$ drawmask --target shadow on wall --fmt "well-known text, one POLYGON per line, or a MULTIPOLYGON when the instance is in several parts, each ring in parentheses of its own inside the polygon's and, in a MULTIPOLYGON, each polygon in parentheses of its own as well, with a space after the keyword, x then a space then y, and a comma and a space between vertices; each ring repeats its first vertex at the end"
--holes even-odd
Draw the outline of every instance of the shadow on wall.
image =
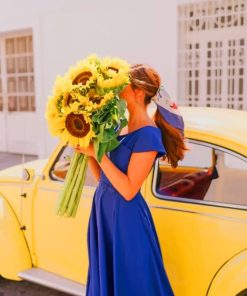
POLYGON ((18 154, 12 153, 0 152, 0 170, 16 165, 22 164, 23 160, 25 162, 34 160, 38 159, 38 156, 36 155, 28 155, 18 154))

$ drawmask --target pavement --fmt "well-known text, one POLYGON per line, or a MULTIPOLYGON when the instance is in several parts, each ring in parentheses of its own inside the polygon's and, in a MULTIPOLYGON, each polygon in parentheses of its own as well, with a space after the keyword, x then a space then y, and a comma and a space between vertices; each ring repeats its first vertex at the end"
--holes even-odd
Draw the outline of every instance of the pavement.
POLYGON ((45 287, 25 281, 17 282, 19 281, 13 281, 7 280, 1 277, 0 278, 0 296, 65 296, 72 295, 51 289, 45 287))
MULTIPOLYGON (((25 281, 13 281, 5 279, 0 276, 0 296, 65 296, 72 295, 58 291, 39 285, 25 281)), ((10 153, 0 152, 0 170, 7 168, 11 166, 21 164, 23 160, 23 155, 10 153)), ((37 159, 37 156, 33 155, 24 155, 24 160, 25 162, 37 159)))

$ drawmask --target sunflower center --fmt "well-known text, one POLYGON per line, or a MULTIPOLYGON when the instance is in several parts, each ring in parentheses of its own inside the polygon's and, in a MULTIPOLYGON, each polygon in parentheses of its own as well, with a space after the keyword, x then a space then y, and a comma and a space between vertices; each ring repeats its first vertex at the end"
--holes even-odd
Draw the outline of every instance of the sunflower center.
POLYGON ((79 102, 77 98, 73 98, 69 93, 66 100, 66 104, 64 105, 68 106, 71 102, 72 103, 76 101, 79 102))
POLYGON ((71 113, 67 115, 65 123, 67 129, 71 135, 81 138, 87 135, 90 129, 90 124, 86 122, 83 115, 81 114, 77 114, 71 113))
POLYGON ((100 104, 100 103, 102 99, 102 97, 90 97, 89 100, 94 103, 99 104, 100 104))
POLYGON ((115 71, 117 74, 119 71, 117 68, 113 67, 109 66, 111 67, 108 67, 108 69, 115 71))
POLYGON ((81 121, 80 121, 77 117, 74 121, 75 126, 77 130, 82 130, 83 129, 83 125, 81 121))
POLYGON ((77 84, 82 83, 80 84, 85 85, 88 80, 89 80, 92 75, 92 73, 88 71, 84 72, 83 72, 76 76, 73 81, 72 83, 75 84, 77 84))
POLYGON ((72 98, 70 94, 69 94, 66 101, 66 105, 69 105, 72 98))

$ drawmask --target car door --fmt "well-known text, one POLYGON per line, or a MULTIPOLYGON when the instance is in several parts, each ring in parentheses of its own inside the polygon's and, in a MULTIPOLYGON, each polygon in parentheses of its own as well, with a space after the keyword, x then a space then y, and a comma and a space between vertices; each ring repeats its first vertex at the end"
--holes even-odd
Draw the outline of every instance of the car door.
POLYGON ((87 171, 86 179, 77 213, 75 218, 69 218, 57 215, 55 211, 58 195, 63 186, 65 177, 67 173, 73 149, 68 146, 62 146, 60 150, 58 149, 55 156, 46 170, 45 179, 39 181, 33 204, 33 240, 37 261, 38 267, 46 270, 85 284, 88 267, 87 238, 87 228, 92 202, 92 198, 96 185, 95 181, 88 168, 87 171))
MULTIPOLYGON (((247 236, 242 234, 247 233, 247 165, 246 158, 228 149, 204 142, 190 140, 188 144, 190 150, 176 169, 160 159, 156 161, 154 172, 148 177, 145 187, 146 199, 153 216, 161 246, 165 266, 176 295, 199 295, 205 296, 215 275, 228 260, 236 254, 247 248, 247 236)), ((220 288, 226 291, 226 286, 220 288)))

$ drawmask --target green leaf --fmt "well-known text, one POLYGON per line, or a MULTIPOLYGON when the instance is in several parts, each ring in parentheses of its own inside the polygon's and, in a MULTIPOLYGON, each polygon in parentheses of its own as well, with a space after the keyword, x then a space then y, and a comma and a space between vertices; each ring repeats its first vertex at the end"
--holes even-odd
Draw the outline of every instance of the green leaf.
POLYGON ((99 126, 99 133, 97 137, 98 141, 101 142, 103 141, 105 126, 105 125, 103 124, 99 126))
POLYGON ((102 133, 102 135, 101 142, 105 143, 110 141, 115 137, 115 133, 114 128, 110 129, 104 129, 102 133))
POLYGON ((98 138, 96 138, 93 143, 95 153, 97 157, 98 160, 99 148, 100 142, 98 138))
POLYGON ((102 159, 102 158, 106 151, 108 144, 109 143, 100 143, 99 145, 99 149, 97 154, 97 158, 100 163, 102 159))
POLYGON ((121 128, 125 127, 128 123, 127 119, 125 118, 121 120, 120 125, 121 123, 121 128))
POLYGON ((109 152, 117 148, 120 144, 120 143, 115 136, 109 143, 108 141, 107 151, 109 151, 109 152))
POLYGON ((117 105, 119 113, 122 118, 123 115, 123 118, 126 110, 126 102, 124 100, 120 99, 118 100, 117 101, 117 105))

